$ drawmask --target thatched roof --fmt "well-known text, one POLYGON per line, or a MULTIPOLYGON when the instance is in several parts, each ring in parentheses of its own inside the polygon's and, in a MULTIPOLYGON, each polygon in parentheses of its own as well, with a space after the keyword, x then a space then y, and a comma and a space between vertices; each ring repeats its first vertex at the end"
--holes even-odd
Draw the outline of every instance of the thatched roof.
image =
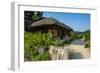
POLYGON ((32 23, 31 26, 33 27, 37 26, 50 25, 57 25, 64 28, 68 30, 74 30, 72 28, 59 21, 55 19, 50 17, 51 18, 45 18, 38 21, 32 23))

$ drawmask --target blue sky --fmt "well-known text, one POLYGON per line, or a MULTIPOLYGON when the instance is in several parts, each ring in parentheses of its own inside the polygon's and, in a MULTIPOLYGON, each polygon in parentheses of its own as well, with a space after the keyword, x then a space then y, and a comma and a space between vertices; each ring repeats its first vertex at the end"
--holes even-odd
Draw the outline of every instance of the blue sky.
POLYGON ((54 12, 44 12, 43 15, 45 17, 52 17, 67 25, 71 27, 74 31, 78 31, 82 32, 90 29, 90 14, 76 13, 68 13, 54 12))

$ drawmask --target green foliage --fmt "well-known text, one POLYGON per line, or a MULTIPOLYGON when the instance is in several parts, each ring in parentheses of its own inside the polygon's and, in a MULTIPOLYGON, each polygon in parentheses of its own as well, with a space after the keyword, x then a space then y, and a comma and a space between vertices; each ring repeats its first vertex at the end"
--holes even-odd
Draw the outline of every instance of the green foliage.
POLYGON ((79 38, 77 33, 73 32, 71 32, 71 38, 74 39, 78 39, 79 38))
POLYGON ((90 48, 90 31, 86 31, 88 32, 85 32, 85 36, 86 46, 84 47, 89 48, 90 48))
POLYGON ((85 37, 85 41, 86 43, 85 47, 88 48, 90 48, 90 30, 83 32, 71 32, 71 38, 72 40, 77 39, 81 39, 85 37))
POLYGON ((49 53, 49 46, 51 45, 58 46, 56 47, 61 46, 62 46, 63 43, 62 42, 59 38, 52 38, 49 33, 45 34, 47 33, 41 33, 37 32, 35 33, 29 32, 25 32, 24 35, 24 53, 25 61, 35 61, 50 60, 51 58, 51 57, 49 53))
POLYGON ((70 39, 71 40, 67 40, 63 41, 63 44, 71 44, 72 40, 70 39))
POLYGON ((71 38, 74 39, 82 39, 84 35, 83 34, 82 32, 71 32, 71 38))
POLYGON ((49 56, 49 53, 45 53, 47 52, 49 47, 52 42, 52 36, 51 38, 50 34, 45 34, 37 33, 25 32, 24 35, 24 50, 25 60, 41 60, 39 59, 43 60, 50 59, 50 58, 46 56, 49 56))
POLYGON ((46 60, 51 60, 51 58, 48 52, 42 54, 40 54, 35 57, 32 58, 32 61, 39 61, 37 60, 41 61, 46 60))
POLYGON ((55 46, 62 46, 62 42, 61 39, 57 38, 52 38, 52 45, 55 46))
POLYGON ((85 35, 85 40, 90 40, 90 32, 86 32, 85 35))
POLYGON ((79 39, 82 39, 83 38, 83 34, 81 34, 83 33, 79 34, 79 39))
POLYGON ((33 21, 34 20, 38 20, 42 18, 43 16, 43 12, 37 12, 35 11, 32 16, 33 21))
POLYGON ((32 19, 34 20, 38 20, 40 17, 39 16, 34 14, 33 16, 32 14, 32 19))

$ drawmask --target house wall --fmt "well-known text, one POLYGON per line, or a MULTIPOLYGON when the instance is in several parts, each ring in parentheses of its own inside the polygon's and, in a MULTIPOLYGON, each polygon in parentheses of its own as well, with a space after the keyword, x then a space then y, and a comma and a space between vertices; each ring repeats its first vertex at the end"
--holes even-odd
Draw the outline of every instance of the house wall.
POLYGON ((46 33, 50 33, 52 37, 56 37, 54 38, 58 37, 62 39, 66 36, 70 36, 70 31, 64 28, 54 25, 44 25, 46 26, 34 27, 33 32, 37 32, 46 33))

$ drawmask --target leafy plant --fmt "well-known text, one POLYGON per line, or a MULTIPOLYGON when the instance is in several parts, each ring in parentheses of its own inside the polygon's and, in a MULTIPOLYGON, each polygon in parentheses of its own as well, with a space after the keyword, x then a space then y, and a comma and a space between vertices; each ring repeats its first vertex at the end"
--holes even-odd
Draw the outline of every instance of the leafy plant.
POLYGON ((50 59, 50 58, 46 56, 49 56, 49 53, 45 53, 48 51, 50 44, 51 46, 52 40, 52 36, 51 38, 50 34, 44 34, 37 32, 38 33, 26 32, 24 34, 24 49, 25 61, 30 60, 41 60, 39 59, 43 60, 50 59))
POLYGON ((85 47, 88 48, 90 47, 90 31, 86 31, 88 32, 85 32, 85 39, 86 43, 85 47))
POLYGON ((33 21, 34 20, 38 20, 42 18, 43 16, 43 12, 41 12, 35 11, 32 16, 33 21))

